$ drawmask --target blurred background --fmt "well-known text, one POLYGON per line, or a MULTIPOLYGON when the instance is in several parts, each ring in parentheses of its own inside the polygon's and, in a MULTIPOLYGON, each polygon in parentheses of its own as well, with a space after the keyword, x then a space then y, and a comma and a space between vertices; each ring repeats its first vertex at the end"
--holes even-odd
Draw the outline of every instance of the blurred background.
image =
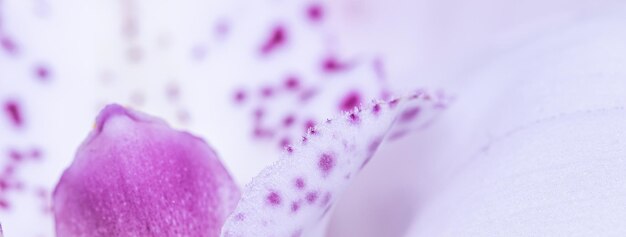
POLYGON ((284 147, 298 140, 307 128, 360 104, 425 88, 440 90, 452 95, 473 82, 464 76, 522 45, 554 30, 577 24, 611 9, 619 1, 601 0, 532 0, 528 1, 500 0, 257 0, 186 0, 182 1, 146 0, 83 1, 73 0, 0 0, 0 188, 0 219, 6 236, 54 237, 50 195, 63 170, 71 163, 76 149, 92 128, 96 114, 106 104, 117 103, 161 117, 176 128, 186 130, 205 138, 216 150, 238 183, 244 185, 262 168, 276 160, 284 147))

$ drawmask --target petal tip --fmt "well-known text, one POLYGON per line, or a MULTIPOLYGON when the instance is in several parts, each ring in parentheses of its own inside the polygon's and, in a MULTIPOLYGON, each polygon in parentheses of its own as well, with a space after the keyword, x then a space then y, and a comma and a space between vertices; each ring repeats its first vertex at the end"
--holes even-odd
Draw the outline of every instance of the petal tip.
POLYGON ((123 106, 115 103, 107 105, 101 110, 96 119, 94 127, 96 133, 100 133, 111 119, 118 116, 123 116, 135 122, 155 123, 156 124, 167 125, 166 122, 158 118, 132 109, 133 108, 123 106))
POLYGON ((129 116, 128 110, 124 107, 118 104, 109 104, 104 107, 100 112, 96 119, 95 128, 96 132, 101 132, 106 122, 111 118, 118 115, 122 115, 129 116))

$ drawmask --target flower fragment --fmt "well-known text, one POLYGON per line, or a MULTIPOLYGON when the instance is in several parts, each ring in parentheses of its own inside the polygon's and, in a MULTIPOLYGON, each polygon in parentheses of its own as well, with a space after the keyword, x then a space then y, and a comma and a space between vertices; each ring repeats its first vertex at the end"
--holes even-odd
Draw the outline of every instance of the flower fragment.
POLYGON ((359 171, 367 164, 383 141, 400 138, 404 134, 428 125, 445 106, 448 98, 441 96, 432 96, 425 92, 418 92, 412 96, 395 99, 385 103, 376 103, 365 109, 356 109, 337 119, 331 120, 310 129, 300 145, 287 148, 284 156, 271 166, 265 169, 244 188, 242 198, 237 207, 225 224, 221 235, 225 237, 273 236, 302 236, 330 210, 333 203, 359 171))
POLYGON ((96 236, 218 236, 223 222, 233 209, 239 197, 239 190, 227 171, 220 162, 216 154, 203 140, 188 133, 174 130, 161 120, 117 105, 110 105, 102 110, 96 121, 96 127, 79 149, 72 164, 64 173, 53 194, 53 205, 57 237, 96 236))

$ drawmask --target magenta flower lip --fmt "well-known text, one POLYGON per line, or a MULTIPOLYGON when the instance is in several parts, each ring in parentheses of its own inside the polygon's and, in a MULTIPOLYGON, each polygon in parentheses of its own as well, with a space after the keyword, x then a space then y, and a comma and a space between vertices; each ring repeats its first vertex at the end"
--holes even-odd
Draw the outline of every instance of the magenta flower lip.
POLYGON ((162 120, 113 104, 105 107, 97 118, 95 128, 78 150, 74 161, 64 173, 53 194, 54 211, 57 236, 62 237, 85 236, 218 236, 223 222, 231 212, 239 198, 239 189, 219 160, 216 154, 203 140, 184 132, 173 130, 162 120))

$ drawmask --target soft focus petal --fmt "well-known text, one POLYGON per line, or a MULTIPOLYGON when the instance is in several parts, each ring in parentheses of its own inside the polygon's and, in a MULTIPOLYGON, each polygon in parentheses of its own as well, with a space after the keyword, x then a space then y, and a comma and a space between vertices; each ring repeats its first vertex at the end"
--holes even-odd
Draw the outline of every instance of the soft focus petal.
MULTIPOLYGON (((593 20, 598 17, 588 11, 571 12, 576 20, 551 26, 551 31, 532 29, 525 26, 506 29, 510 34, 506 44, 514 47, 500 51, 497 55, 498 60, 488 63, 481 63, 477 58, 473 74, 458 75, 457 95, 458 101, 429 129, 404 140, 382 147, 371 164, 348 189, 338 204, 329 227, 328 236, 401 236, 411 224, 413 215, 417 215, 416 223, 421 223, 418 228, 434 228, 433 222, 451 220, 441 215, 436 218, 429 214, 438 214, 438 209, 430 209, 429 199, 437 199, 435 190, 445 187, 445 183, 468 163, 489 161, 476 159, 476 154, 489 149, 489 144, 515 130, 527 127, 539 120, 583 110, 593 110, 613 107, 626 104, 622 92, 625 88, 623 77, 624 51, 623 19, 611 15, 625 15, 621 11, 616 14, 607 14, 606 10, 601 13, 602 21, 593 20), (425 207, 432 212, 422 217, 425 207)), ((548 26, 550 22, 543 19, 531 24, 538 26, 548 26)), ((425 232, 424 236, 439 236, 432 232, 425 232)), ((460 196, 465 194, 450 192, 449 195, 460 196)), ((504 35, 491 35, 495 40, 504 35)), ((469 233, 468 236, 483 236, 469 233)), ((442 224, 438 228, 448 228, 442 224)), ((453 201, 447 204, 456 205, 453 201)), ((481 172, 494 171, 488 169, 481 172)))
POLYGON ((424 93, 420 93, 415 96, 374 105, 364 110, 357 110, 337 119, 328 121, 310 130, 299 146, 287 148, 285 156, 270 167, 265 169, 245 188, 242 199, 224 227, 223 236, 241 237, 246 236, 299 236, 305 233, 324 216, 349 182, 371 158, 380 144, 386 139, 395 139, 410 131, 428 125, 444 105, 443 98, 436 98, 424 93))
POLYGON ((622 108, 594 111, 587 111, 542 121, 495 143, 485 152, 480 154, 447 185, 444 192, 426 206, 407 236, 415 237, 424 236, 624 236, 626 229, 620 222, 626 218, 626 192, 623 187, 626 165, 625 153, 626 127, 623 122, 626 118, 626 114, 622 108))
MULTIPOLYGON (((473 79, 475 83, 459 96, 458 102, 441 116, 430 131, 438 136, 429 137, 432 143, 429 150, 422 153, 430 162, 425 168, 432 173, 425 178, 438 185, 421 201, 419 211, 407 236, 623 236, 625 230, 614 221, 623 219, 626 201, 622 186, 626 178, 624 174, 624 112, 626 84, 626 71, 623 66, 626 61, 626 32, 623 27, 626 22, 626 8, 616 7, 598 17, 588 18, 555 32, 524 46, 477 72, 473 79), (458 118, 464 118, 466 123, 459 123, 458 118)), ((406 151, 417 151, 425 147, 417 146, 406 151)))
POLYGON ((224 220, 234 207, 239 196, 238 189, 212 149, 201 139, 187 133, 173 130, 162 121, 116 105, 109 105, 100 114, 96 123, 96 128, 80 148, 72 165, 66 170, 57 186, 53 196, 57 233, 57 237, 86 236, 217 236, 224 220))

